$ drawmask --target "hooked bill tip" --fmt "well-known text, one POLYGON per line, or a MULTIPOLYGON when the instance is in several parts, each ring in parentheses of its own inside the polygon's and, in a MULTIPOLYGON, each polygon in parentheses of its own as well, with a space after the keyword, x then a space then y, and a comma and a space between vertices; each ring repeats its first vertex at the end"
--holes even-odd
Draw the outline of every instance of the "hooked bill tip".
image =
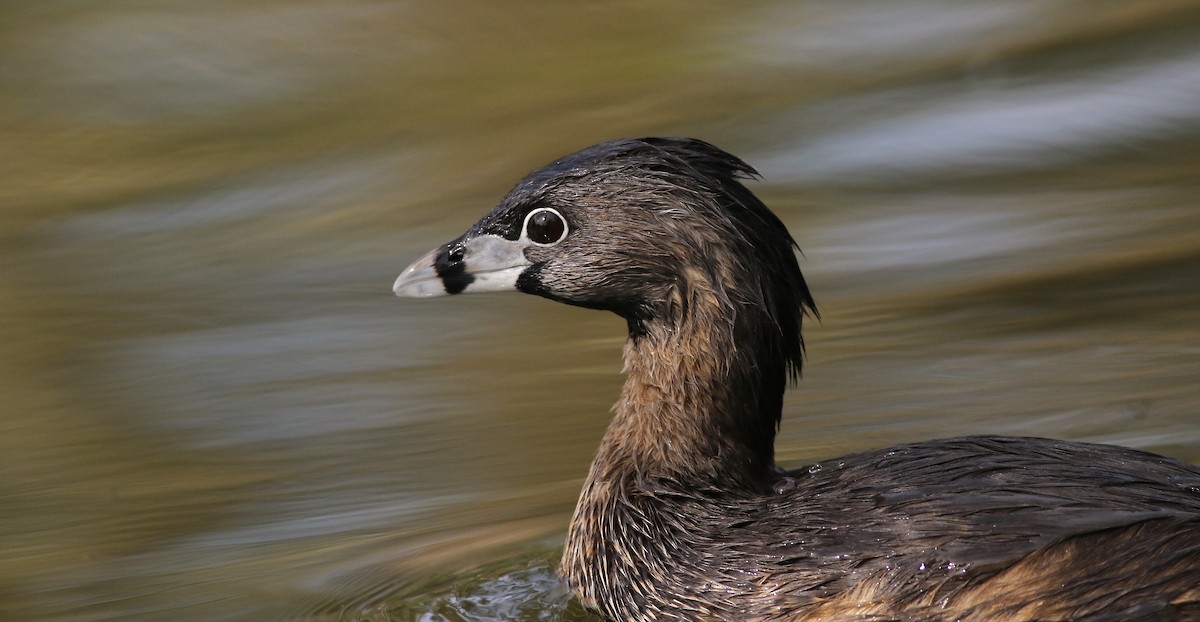
POLYGON ((436 250, 428 253, 417 259, 402 272, 393 284, 393 293, 399 297, 412 297, 417 298, 438 296, 447 294, 443 281, 436 271, 434 264, 436 250))

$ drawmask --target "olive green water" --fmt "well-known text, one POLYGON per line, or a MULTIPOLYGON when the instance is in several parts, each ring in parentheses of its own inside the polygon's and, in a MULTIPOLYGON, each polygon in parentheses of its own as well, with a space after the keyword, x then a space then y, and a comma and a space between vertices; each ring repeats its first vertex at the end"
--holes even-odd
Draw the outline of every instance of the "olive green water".
POLYGON ((1200 4, 1173 1, 943 2, 613 3, 257 2, 27 2, 0 7, 0 618, 7 620, 532 620, 584 618, 555 587, 551 569, 575 496, 620 384, 620 319, 514 294, 419 301, 393 299, 390 283, 411 258, 464 230, 528 170, 599 139, 648 134, 701 136, 744 157, 765 174, 755 187, 798 238, 823 320, 808 327, 809 365, 787 404, 778 455, 792 463, 905 440, 973 433, 1025 434, 1117 443, 1200 461, 1200 4))

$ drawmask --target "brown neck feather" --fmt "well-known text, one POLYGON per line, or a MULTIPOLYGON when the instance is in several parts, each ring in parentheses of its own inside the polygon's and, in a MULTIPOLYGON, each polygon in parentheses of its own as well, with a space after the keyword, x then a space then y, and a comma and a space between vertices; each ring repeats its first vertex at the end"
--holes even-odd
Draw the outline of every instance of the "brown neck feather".
POLYGON ((647 537, 646 526, 670 523, 655 500, 662 494, 698 498, 719 490, 722 496, 756 497, 768 491, 773 477, 773 445, 788 369, 778 330, 764 330, 765 311, 760 307, 738 303, 696 286, 697 279, 689 279, 688 293, 674 293, 663 307, 674 310, 638 324, 625 346, 626 382, 585 483, 571 524, 562 561, 562 573, 586 607, 604 611, 615 620, 626 615, 610 606, 641 598, 639 589, 654 589, 654 583, 640 580, 641 573, 652 573, 666 559, 685 559, 687 540, 671 529, 647 537))
POLYGON ((695 487, 717 484, 722 488, 738 487, 762 490, 770 478, 773 467, 773 446, 786 380, 785 363, 768 341, 773 333, 762 330, 760 311, 736 304, 691 280, 684 305, 676 293, 674 308, 687 310, 643 325, 639 333, 631 336, 624 349, 627 379, 588 479, 615 482, 634 475, 639 481, 668 480, 695 487))

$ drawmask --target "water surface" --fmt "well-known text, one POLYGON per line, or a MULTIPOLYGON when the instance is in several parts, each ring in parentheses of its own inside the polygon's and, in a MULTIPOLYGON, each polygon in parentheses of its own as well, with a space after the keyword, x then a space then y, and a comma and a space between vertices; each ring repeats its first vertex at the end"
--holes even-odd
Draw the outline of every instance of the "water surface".
POLYGON ((557 586, 552 570, 575 497, 618 390, 623 323, 618 318, 512 294, 418 301, 393 299, 389 284, 410 259, 467 228, 528 170, 601 139, 650 134, 699 136, 742 156, 764 174, 754 186, 799 240, 823 321, 807 326, 809 357, 803 382, 788 396, 778 455, 791 465, 905 440, 973 433, 1023 434, 1115 443, 1200 461, 1200 9, 1192 2, 1017 1, 1004 3, 807 1, 700 6, 692 3, 474 4, 348 0, 337 2, 37 2, 0 9, 0 310, 0 469, 0 613, 20 620, 585 620, 557 586))

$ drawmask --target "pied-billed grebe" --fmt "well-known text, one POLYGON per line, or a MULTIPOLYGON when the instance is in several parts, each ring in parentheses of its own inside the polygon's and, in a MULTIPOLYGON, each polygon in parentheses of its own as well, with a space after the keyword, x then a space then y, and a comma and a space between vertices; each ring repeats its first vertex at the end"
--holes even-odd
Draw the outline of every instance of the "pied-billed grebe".
POLYGON ((773 444, 786 384, 797 376, 803 355, 801 319, 815 308, 794 254, 795 243, 781 221, 738 180, 757 175, 749 165, 707 143, 688 139, 646 138, 603 143, 569 155, 525 177, 492 211, 460 237, 416 260, 395 282, 396 295, 417 297, 512 289, 575 305, 612 311, 627 319, 626 382, 583 488, 567 537, 561 572, 583 604, 614 620, 1042 620, 1200 620, 1200 467, 1127 448, 1033 438, 969 437, 902 445, 838 458, 784 473, 774 467, 773 444))

